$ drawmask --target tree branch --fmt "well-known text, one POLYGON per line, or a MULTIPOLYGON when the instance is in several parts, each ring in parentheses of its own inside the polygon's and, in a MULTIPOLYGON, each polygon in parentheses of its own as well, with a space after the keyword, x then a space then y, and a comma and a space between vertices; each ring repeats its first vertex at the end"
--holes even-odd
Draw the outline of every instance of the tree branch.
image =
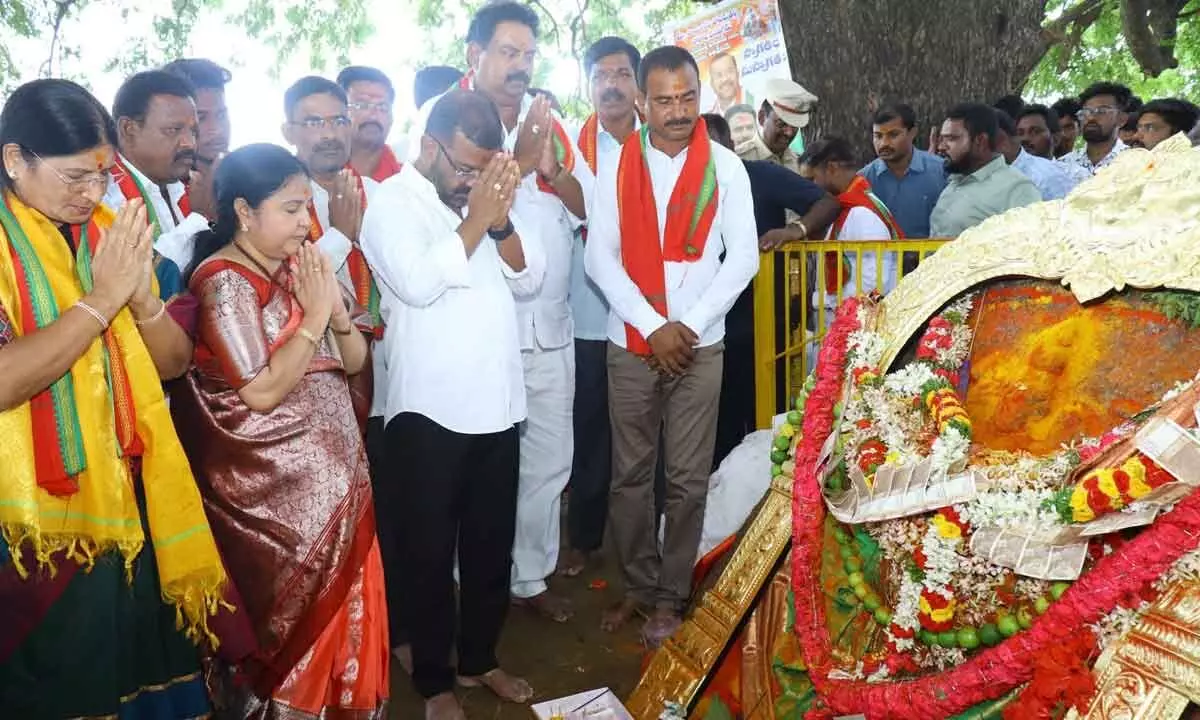
POLYGON ((77 0, 53 0, 56 7, 52 31, 52 35, 47 59, 39 69, 39 74, 43 77, 52 77, 54 73, 54 61, 57 55, 61 38, 61 26, 67 14, 77 0))
POLYGON ((1081 35, 1083 31, 1097 20, 1110 0, 1081 0, 1077 4, 1067 9, 1056 19, 1043 25, 1042 33, 1048 44, 1055 44, 1067 41, 1071 34, 1081 35))

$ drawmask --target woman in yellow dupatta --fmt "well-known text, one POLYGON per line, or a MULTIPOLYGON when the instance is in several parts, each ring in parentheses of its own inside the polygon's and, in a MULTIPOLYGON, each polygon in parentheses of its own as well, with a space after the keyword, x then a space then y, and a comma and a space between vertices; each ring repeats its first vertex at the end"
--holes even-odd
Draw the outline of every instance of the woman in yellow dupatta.
POLYGON ((167 318, 152 271, 152 233, 140 203, 130 203, 116 217, 99 206, 115 156, 116 132, 112 119, 98 101, 79 86, 64 80, 36 80, 15 90, 0 113, 0 471, 0 605, 6 612, 0 627, 0 707, 7 718, 113 717, 154 720, 205 716, 210 710, 200 675, 197 643, 211 638, 206 621, 215 612, 225 578, 194 480, 171 421, 155 364, 187 340, 167 318))

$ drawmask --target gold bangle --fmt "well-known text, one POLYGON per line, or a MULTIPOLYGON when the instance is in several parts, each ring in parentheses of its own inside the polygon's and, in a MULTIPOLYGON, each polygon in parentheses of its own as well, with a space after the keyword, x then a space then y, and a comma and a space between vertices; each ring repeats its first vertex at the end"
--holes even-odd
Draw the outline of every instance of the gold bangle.
POLYGON ((135 318, 135 325, 139 327, 148 325, 158 320, 165 314, 168 304, 160 299, 160 309, 149 318, 144 320, 139 320, 135 318))
POLYGON ((319 348, 320 342, 314 334, 306 328, 300 327, 297 331, 297 335, 307 340, 313 345, 314 349, 319 348))
POLYGON ((98 310, 81 300, 74 302, 74 306, 84 311, 96 320, 100 325, 102 329, 106 331, 110 325, 109 320, 102 315, 98 310))

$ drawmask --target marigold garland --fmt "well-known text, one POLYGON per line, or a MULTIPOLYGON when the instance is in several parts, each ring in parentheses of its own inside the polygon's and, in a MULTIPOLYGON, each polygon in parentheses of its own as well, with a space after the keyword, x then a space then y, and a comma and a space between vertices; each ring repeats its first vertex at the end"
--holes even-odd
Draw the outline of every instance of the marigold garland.
MULTIPOLYGON (((819 353, 815 385, 805 407, 802 438, 797 448, 793 503, 793 588, 795 595, 795 631, 818 698, 806 718, 825 720, 837 714, 862 713, 870 720, 949 716, 1000 696, 1037 677, 1036 689, 1056 686, 1045 677, 1044 659, 1057 648, 1070 647, 1088 626, 1100 620, 1123 599, 1138 594, 1185 554, 1200 545, 1200 493, 1193 493, 1119 549, 1104 557, 1025 631, 976 654, 954 669, 913 680, 872 683, 829 678, 837 668, 827 627, 820 578, 825 511, 816 462, 833 428, 835 403, 843 388, 848 336, 858 328, 858 299, 850 299, 840 307, 819 353)), ((1087 705, 1091 693, 1073 669, 1064 702, 1087 705)), ((943 515, 948 531, 952 521, 943 515)))
POLYGON ((1056 492, 1055 505, 1064 521, 1076 523, 1088 522, 1102 515, 1124 508, 1157 488, 1175 480, 1170 474, 1139 451, 1116 468, 1097 468, 1089 471, 1074 485, 1056 492))

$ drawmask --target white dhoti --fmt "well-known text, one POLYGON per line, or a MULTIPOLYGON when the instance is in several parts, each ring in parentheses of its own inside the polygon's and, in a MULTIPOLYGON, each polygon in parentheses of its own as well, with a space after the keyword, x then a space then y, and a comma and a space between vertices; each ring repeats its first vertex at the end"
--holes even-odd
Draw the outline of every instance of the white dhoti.
POLYGON ((546 580, 556 569, 560 544, 561 498, 570 477, 573 454, 573 409, 575 374, 573 343, 550 351, 538 348, 522 352, 527 400, 527 419, 520 427, 520 466, 511 591, 515 598, 531 598, 547 590, 546 580))

